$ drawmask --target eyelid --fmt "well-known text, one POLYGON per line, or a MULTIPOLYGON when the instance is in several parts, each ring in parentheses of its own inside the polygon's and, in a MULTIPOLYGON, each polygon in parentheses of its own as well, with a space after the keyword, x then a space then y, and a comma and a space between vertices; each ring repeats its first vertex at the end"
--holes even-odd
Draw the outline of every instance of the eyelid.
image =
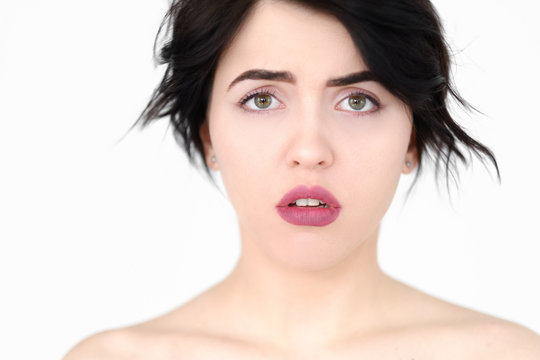
POLYGON ((261 94, 270 95, 275 97, 275 89, 264 87, 263 88, 259 88, 251 91, 246 94, 242 98, 239 102, 239 104, 244 104, 249 100, 255 96, 261 94))

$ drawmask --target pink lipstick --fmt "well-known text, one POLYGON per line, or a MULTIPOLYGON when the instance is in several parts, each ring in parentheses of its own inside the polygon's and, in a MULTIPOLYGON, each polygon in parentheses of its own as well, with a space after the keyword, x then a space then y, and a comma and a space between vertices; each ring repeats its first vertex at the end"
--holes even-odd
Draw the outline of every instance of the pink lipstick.
POLYGON ((341 210, 341 206, 335 197, 327 190, 324 187, 317 185, 310 187, 303 185, 298 185, 285 194, 276 206, 276 210, 281 217, 287 222, 296 225, 319 226, 324 226, 329 224, 336 220, 341 210), (300 200, 298 206, 295 202, 300 199, 308 199, 319 200, 319 205, 307 205, 305 200, 300 200))

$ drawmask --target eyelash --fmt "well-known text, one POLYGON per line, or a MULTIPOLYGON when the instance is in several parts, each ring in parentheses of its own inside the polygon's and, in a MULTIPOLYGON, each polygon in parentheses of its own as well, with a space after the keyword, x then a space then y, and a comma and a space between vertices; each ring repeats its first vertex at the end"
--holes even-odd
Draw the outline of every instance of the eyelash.
MULTIPOLYGON (((253 98, 258 95, 268 95, 274 97, 276 92, 271 89, 263 88, 252 91, 247 94, 239 101, 238 105, 245 111, 259 113, 263 112, 267 112, 270 110, 253 110, 245 108, 244 106, 247 102, 253 98)), ((372 96, 362 91, 356 90, 351 92, 344 97, 339 103, 348 98, 354 96, 363 96, 367 98, 375 106, 375 110, 370 111, 366 112, 359 111, 353 112, 355 116, 360 116, 374 112, 378 111, 380 109, 380 105, 379 101, 372 96)), ((346 112, 351 112, 350 110, 346 112)))

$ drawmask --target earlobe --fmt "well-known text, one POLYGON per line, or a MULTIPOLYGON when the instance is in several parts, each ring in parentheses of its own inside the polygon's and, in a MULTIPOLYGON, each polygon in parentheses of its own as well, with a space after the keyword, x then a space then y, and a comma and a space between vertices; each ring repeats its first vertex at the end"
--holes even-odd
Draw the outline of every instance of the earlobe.
POLYGON ((407 174, 411 173, 414 169, 416 165, 416 161, 413 161, 408 158, 407 156, 402 169, 402 173, 407 174))
POLYGON ((405 158, 404 164, 402 169, 402 173, 407 174, 411 173, 415 168, 418 161, 418 155, 416 143, 415 128, 414 130, 414 126, 412 132, 410 139, 407 152, 405 158))

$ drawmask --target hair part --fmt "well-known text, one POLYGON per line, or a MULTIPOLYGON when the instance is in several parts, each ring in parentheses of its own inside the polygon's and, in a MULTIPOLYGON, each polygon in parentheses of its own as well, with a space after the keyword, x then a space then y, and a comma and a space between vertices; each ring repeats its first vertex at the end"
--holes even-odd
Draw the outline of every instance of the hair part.
MULTIPOLYGON (((409 192, 413 187, 422 171, 426 155, 435 162, 435 176, 439 177, 440 169, 444 169, 447 187, 451 178, 455 180, 458 173, 457 162, 468 164, 465 151, 475 155, 483 162, 487 159, 493 164, 500 182, 499 168, 492 150, 471 137, 454 119, 449 112, 449 103, 453 100, 463 108, 470 111, 476 110, 460 96, 451 80, 449 46, 444 37, 440 19, 430 0, 278 0, 291 2, 333 16, 344 25, 361 54, 366 65, 384 87, 410 107, 413 115, 413 137, 418 157, 416 175, 409 192)), ((191 164, 196 166, 198 156, 210 180, 216 184, 206 162, 203 143, 198 132, 205 120, 215 73, 219 60, 247 17, 259 0, 174 0, 164 19, 156 37, 154 54, 159 63, 168 65, 163 78, 143 112, 134 125, 141 123, 143 127, 160 118, 168 118, 174 127, 173 134, 176 141, 185 151, 191 164), (157 44, 163 39, 163 44, 158 55, 157 44)))

